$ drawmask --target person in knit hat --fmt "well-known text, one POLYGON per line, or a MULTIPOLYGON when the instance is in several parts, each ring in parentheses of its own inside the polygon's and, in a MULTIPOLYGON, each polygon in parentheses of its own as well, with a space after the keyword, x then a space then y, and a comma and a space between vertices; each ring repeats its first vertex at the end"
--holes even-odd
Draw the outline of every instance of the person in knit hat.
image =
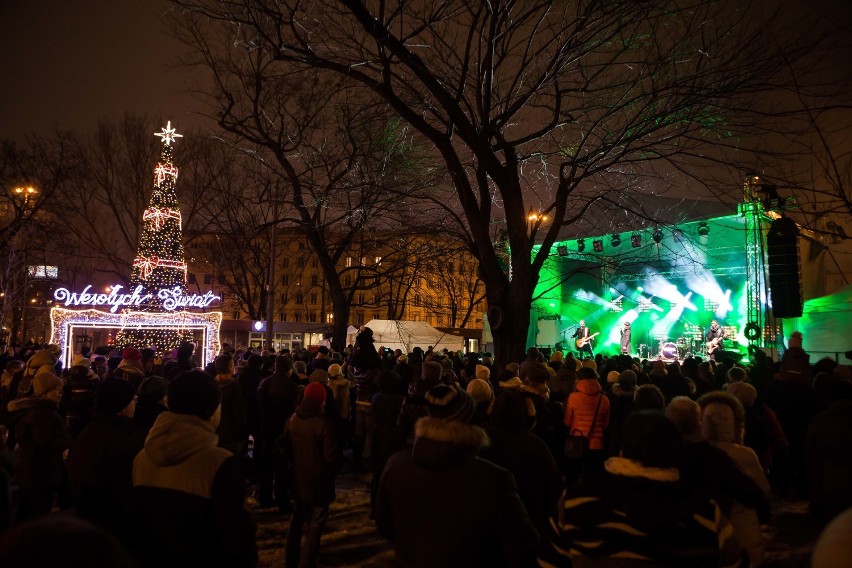
POLYGON ((144 370, 142 362, 142 355, 140 351, 133 347, 127 347, 122 351, 121 360, 116 369, 112 374, 112 376, 126 380, 132 384, 135 390, 139 387, 144 377, 144 370))
POLYGON ((135 511, 133 500, 132 468, 134 459, 141 447, 134 438, 132 428, 132 418, 135 411, 135 392, 131 383, 117 378, 109 378, 97 387, 94 420, 81 431, 72 444, 67 462, 72 501, 77 515, 111 532, 128 547, 132 546, 135 529, 133 522, 135 511))
POLYGON ((317 566, 318 562, 321 536, 329 516, 329 506, 335 499, 335 480, 341 458, 335 426, 324 412, 327 396, 326 386, 318 382, 311 382, 304 390, 302 401, 293 416, 288 420, 283 434, 285 453, 293 469, 293 512, 290 522, 285 549, 285 562, 287 566, 317 566), (307 533, 302 545, 303 532, 307 533))
POLYGON ((237 457, 224 448, 217 447, 216 429, 221 415, 221 393, 213 377, 200 369, 180 373, 169 383, 169 411, 159 415, 146 440, 144 448, 133 461, 133 485, 141 523, 140 531, 147 536, 139 555, 143 565, 159 565, 166 559, 170 565, 240 566, 255 566, 257 562, 256 527, 244 506, 245 494, 244 481, 237 457))
POLYGON ((484 380, 477 378, 468 383, 466 390, 468 394, 470 394, 474 401, 476 406, 475 414, 472 423, 476 425, 483 426, 488 423, 489 417, 488 412, 491 404, 494 399, 494 394, 490 383, 484 380))
POLYGON ((136 406, 132 421, 132 427, 136 443, 141 448, 156 420, 159 415, 168 410, 167 404, 168 384, 165 378, 158 376, 152 376, 144 379, 137 391, 137 399, 136 406))
POLYGON ((489 442, 483 429, 467 423, 474 415, 474 399, 457 385, 437 385, 425 393, 429 415, 417 421, 412 449, 397 452, 388 460, 381 478, 376 504, 376 522, 378 530, 392 545, 402 564, 415 567, 454 566, 524 566, 533 564, 536 534, 517 492, 514 480, 510 472, 478 456, 480 449, 489 442), (419 519, 417 523, 407 522, 411 518, 419 519))
POLYGON ((58 404, 62 391, 62 382, 52 371, 52 367, 42 366, 31 382, 33 393, 32 397, 18 398, 9 403, 9 431, 7 441, 10 447, 18 446, 14 456, 19 502, 16 523, 48 514, 52 508, 55 494, 62 480, 62 453, 69 447, 70 438, 65 431, 65 423, 58 413, 58 404))

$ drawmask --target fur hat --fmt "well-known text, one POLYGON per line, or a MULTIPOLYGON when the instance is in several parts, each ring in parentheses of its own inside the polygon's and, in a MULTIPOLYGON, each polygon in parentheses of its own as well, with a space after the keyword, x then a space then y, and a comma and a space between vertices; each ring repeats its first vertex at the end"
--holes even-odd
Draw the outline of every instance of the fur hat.
POLYGON ((446 420, 454 420, 468 423, 474 415, 475 409, 474 400, 469 394, 456 385, 439 385, 430 389, 425 397, 428 407, 428 412, 430 417, 446 420))
POLYGON ((324 386, 318 382, 311 382, 305 389, 303 395, 304 399, 313 401, 320 406, 324 406, 327 394, 324 386))
POLYGON ((730 442, 742 445, 745 428, 745 413, 742 403, 734 396, 729 393, 718 391, 713 391, 702 396, 697 401, 702 410, 701 427, 701 433, 706 440, 720 442, 730 442))
POLYGON ((121 355, 122 359, 129 360, 137 361, 141 361, 142 357, 141 351, 133 347, 128 347, 123 350, 121 355))
POLYGON ((94 409, 95 414, 101 416, 112 416, 121 411, 129 405, 133 399, 135 394, 133 385, 128 381, 118 378, 109 378, 98 385, 95 396, 94 409))
POLYGON ((341 365, 335 363, 328 366, 328 376, 329 380, 334 379, 338 377, 342 377, 342 369, 341 365))
POLYGON ((294 361, 293 367, 296 372, 296 373, 303 374, 307 374, 307 363, 304 361, 298 360, 300 361, 294 361))
POLYGON ((563 362, 564 358, 564 354, 561 350, 557 350, 552 353, 550 358, 550 362, 563 362))
POLYGON ((473 399, 478 404, 489 401, 493 399, 493 391, 490 384, 486 381, 478 378, 469 382, 466 391, 473 399))
POLYGON ((587 368, 591 368, 595 370, 597 370, 597 364, 595 360, 593 359, 584 359, 582 363, 582 367, 587 368))
POLYGON ((81 354, 75 354, 72 359, 71 367, 83 367, 88 368, 90 365, 90 360, 81 354))
POLYGON ((509 362, 505 367, 505 371, 513 376, 517 376, 519 372, 519 364, 516 362, 509 362))
POLYGON ((408 359, 407 356, 408 355, 402 354, 397 358, 396 362, 399 364, 406 364, 408 359))
POLYGON ((613 370, 608 373, 606 378, 608 384, 613 384, 617 382, 621 374, 617 371, 613 370))
POLYGON ((475 371, 475 375, 476 379, 484 381, 488 381, 490 377, 490 369, 483 365, 476 365, 475 371))
POLYGON ((54 374, 50 371, 46 370, 40 370, 35 376, 32 382, 33 393, 35 397, 41 397, 56 389, 62 388, 62 381, 54 374))
POLYGON ((531 364, 526 367, 525 376, 522 378, 531 382, 539 384, 546 384, 550 376, 548 373, 544 364, 536 363, 535 364, 531 364))
POLYGON ((180 414, 197 416, 203 420, 207 420, 216 412, 221 400, 221 393, 214 379, 207 373, 201 370, 193 370, 180 373, 169 383, 169 407, 171 411, 180 414))

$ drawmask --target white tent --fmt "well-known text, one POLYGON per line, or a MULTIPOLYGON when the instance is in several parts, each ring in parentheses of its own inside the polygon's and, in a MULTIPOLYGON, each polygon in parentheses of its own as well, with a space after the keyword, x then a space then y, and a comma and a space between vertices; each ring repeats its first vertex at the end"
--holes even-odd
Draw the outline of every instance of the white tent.
POLYGON ((425 351, 430 345, 437 351, 445 349, 456 351, 464 350, 465 341, 463 337, 444 333, 436 329, 425 322, 419 321, 387 320, 373 319, 366 324, 373 332, 373 336, 376 347, 383 347, 393 349, 399 349, 407 353, 411 352, 414 347, 420 347, 425 351))

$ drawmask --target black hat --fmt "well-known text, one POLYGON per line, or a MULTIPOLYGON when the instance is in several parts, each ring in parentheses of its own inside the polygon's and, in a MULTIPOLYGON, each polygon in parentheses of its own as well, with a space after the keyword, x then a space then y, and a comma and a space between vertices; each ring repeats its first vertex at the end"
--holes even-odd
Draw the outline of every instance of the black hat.
POLYGON ((198 370, 180 372, 168 386, 169 409, 178 414, 194 415, 206 421, 214 414, 220 403, 221 397, 219 389, 214 379, 206 372, 198 370))
POLYGON ((135 390, 133 385, 128 381, 118 378, 109 378, 98 385, 96 392, 94 406, 94 413, 101 416, 112 416, 118 413, 128 406, 134 398, 135 390))
POLYGON ((140 385, 137 392, 139 401, 149 403, 157 402, 164 398, 167 394, 168 382, 165 378, 158 376, 151 376, 144 379, 140 385))
POLYGON ((439 385, 430 389, 425 397, 428 405, 428 412, 430 417, 446 420, 455 420, 467 423, 473 418, 475 411, 475 405, 471 396, 466 392, 455 385, 439 385))

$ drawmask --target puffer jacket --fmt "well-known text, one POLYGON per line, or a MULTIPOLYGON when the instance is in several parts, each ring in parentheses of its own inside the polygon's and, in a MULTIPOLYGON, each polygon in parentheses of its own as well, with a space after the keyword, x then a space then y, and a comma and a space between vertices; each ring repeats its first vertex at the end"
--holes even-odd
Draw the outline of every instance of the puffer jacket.
POLYGON ((425 417, 417 422, 413 449, 396 452, 388 461, 381 478, 376 505, 376 522, 379 532, 392 543, 398 556, 406 566, 419 567, 476 568, 522 567, 533 565, 537 534, 518 495, 514 479, 510 472, 476 455, 490 441, 482 429, 461 422, 425 417))
POLYGON ((604 439, 603 432, 609 426, 610 408, 609 399, 603 393, 599 382, 595 379, 578 379, 575 385, 575 391, 569 395, 566 405, 564 423, 569 434, 578 432, 589 438, 589 449, 601 451, 604 447, 604 439), (601 396, 599 410, 595 419, 595 413, 598 403, 599 395, 601 396), (592 424, 594 418, 594 429, 591 433, 592 424))
POLYGON ((340 459, 336 430, 331 420, 313 400, 305 398, 288 421, 284 431, 285 446, 293 467, 293 495, 296 500, 309 505, 320 506, 329 504, 335 500, 335 478, 340 459))

